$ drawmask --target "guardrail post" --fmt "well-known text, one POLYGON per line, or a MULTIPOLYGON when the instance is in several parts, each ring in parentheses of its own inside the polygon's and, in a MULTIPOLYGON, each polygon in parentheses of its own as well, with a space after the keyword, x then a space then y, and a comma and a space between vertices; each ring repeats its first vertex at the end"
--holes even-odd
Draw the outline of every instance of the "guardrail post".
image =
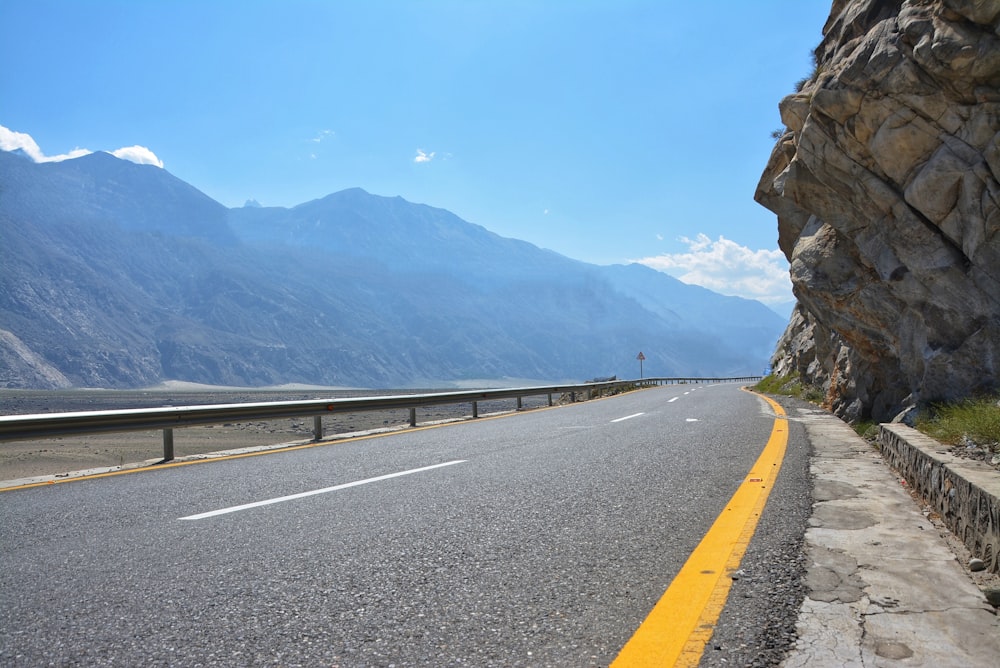
POLYGON ((553 402, 552 393, 548 393, 547 398, 548 406, 551 407, 553 406, 553 402))
POLYGON ((522 397, 518 396, 516 399, 516 409, 519 411, 523 409, 522 397))
POLYGON ((416 414, 416 408, 412 406, 409 410, 409 427, 417 427, 416 414))
POLYGON ((170 461, 174 459, 174 451, 173 428, 163 428, 163 461, 170 461))
POLYGON ((321 414, 314 416, 313 435, 315 441, 320 441, 323 437, 323 423, 321 414))
POLYGON ((478 402, 473 400, 472 405, 472 416, 474 419, 479 417, 478 410, 478 402))

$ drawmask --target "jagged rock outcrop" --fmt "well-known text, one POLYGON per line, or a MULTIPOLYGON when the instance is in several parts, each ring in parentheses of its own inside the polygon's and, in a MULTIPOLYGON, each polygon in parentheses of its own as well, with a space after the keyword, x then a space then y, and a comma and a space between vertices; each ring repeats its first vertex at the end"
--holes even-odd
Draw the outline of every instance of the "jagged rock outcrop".
POLYGON ((775 373, 801 372, 806 380, 824 388, 829 406, 844 418, 887 420, 908 405, 956 398, 997 388, 1000 367, 1000 46, 1000 0, 835 0, 815 54, 816 70, 797 92, 778 105, 786 130, 775 147, 754 198, 778 215, 779 245, 791 263, 791 277, 799 305, 773 359, 775 373))

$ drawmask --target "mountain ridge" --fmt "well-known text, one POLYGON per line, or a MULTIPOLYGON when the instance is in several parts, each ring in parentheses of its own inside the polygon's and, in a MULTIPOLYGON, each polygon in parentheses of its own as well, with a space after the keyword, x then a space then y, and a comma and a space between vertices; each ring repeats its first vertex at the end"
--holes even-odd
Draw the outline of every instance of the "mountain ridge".
POLYGON ((692 288, 650 269, 611 269, 580 262, 521 240, 505 238, 439 208, 351 188, 292 207, 225 207, 163 169, 102 156, 39 164, 0 151, 0 378, 0 387, 146 387, 170 380, 243 387, 299 383, 325 386, 408 387, 485 378, 532 378, 562 381, 609 375, 637 375, 636 353, 645 352, 647 373, 661 375, 748 375, 762 371, 785 322, 761 304, 700 291, 679 299, 688 312, 670 315, 667 308, 651 308, 656 300, 692 288), (738 302, 761 331, 711 315, 713 303, 731 312, 738 302), (642 293, 620 275, 640 272, 657 286, 642 293))

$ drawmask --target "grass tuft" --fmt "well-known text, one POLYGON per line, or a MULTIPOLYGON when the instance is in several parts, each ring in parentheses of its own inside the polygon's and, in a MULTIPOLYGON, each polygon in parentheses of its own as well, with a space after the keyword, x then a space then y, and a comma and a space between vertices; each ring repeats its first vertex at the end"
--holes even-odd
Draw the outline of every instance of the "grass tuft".
POLYGON ((793 396, 797 397, 801 395, 801 381, 798 376, 791 374, 783 376, 778 376, 771 374, 761 379, 754 387, 761 392, 771 394, 793 396))
POLYGON ((927 435, 943 443, 956 445, 973 443, 1000 453, 1000 407, 998 403, 999 395, 989 397, 972 398, 949 404, 935 404, 917 419, 916 428, 927 435))
POLYGON ((765 377, 754 386, 760 392, 771 394, 795 397, 814 403, 821 403, 823 399, 823 392, 816 387, 802 381, 801 377, 795 374, 790 374, 783 376, 776 376, 772 374, 765 377))
POLYGON ((878 432, 878 424, 871 420, 859 420, 851 425, 855 432, 860 436, 866 440, 872 442, 876 440, 878 432))

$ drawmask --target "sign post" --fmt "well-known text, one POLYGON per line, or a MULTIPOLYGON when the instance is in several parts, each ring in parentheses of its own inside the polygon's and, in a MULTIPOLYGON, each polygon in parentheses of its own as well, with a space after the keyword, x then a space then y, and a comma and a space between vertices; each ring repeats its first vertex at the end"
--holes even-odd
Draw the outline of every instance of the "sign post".
POLYGON ((643 361, 646 359, 643 353, 640 350, 636 358, 640 363, 640 381, 643 377, 643 361))

